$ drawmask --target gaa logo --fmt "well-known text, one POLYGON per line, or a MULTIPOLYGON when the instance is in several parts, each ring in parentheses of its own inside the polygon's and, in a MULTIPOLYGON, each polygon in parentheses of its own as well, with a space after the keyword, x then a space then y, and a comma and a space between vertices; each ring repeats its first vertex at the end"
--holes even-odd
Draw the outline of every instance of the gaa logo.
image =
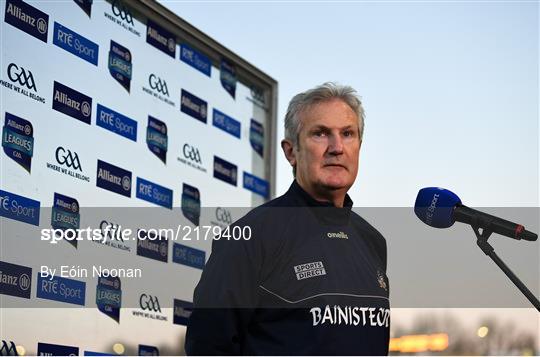
POLYGON ((55 153, 56 160, 60 165, 64 165, 70 168, 81 171, 82 173, 82 167, 77 153, 76 152, 72 152, 69 150, 67 150, 62 147, 58 147, 56 150, 56 155, 55 153))
POLYGON ((15 63, 10 63, 7 69, 7 73, 9 78, 12 82, 16 82, 23 86, 25 86, 29 89, 33 90, 37 92, 37 90, 33 76, 33 75, 30 71, 26 71, 23 67, 19 68, 15 63))
POLYGON ((131 189, 131 178, 128 176, 124 176, 122 180, 122 185, 123 189, 127 191, 131 189))
POLYGON ((226 225, 230 225, 232 222, 232 216, 229 210, 228 210, 224 208, 218 207, 215 212, 216 219, 220 222, 222 222, 226 224, 226 225))
POLYGON ((26 291, 30 288, 31 282, 31 278, 26 274, 22 274, 19 278, 19 285, 20 289, 26 291))
POLYGON ((149 84, 151 88, 169 97, 169 93, 166 82, 153 74, 152 73, 149 77, 149 84))
POLYGON ((252 98, 260 102, 261 103, 265 103, 264 92, 260 89, 256 87, 252 87, 251 86, 250 91, 252 98))
POLYGON ((199 164, 202 164, 202 162, 199 150, 197 148, 193 147, 186 143, 183 147, 183 153, 184 157, 199 164))
POLYGON ((18 356, 19 354, 17 350, 17 347, 13 341, 11 341, 1 340, 0 351, 0 355, 3 356, 18 356))
POLYGON ((119 6, 119 1, 115 0, 112 3, 112 11, 114 15, 125 21, 129 24, 133 26, 134 26, 133 17, 131 13, 121 1, 119 6))
POLYGON ((161 310, 158 298, 150 295, 144 294, 143 293, 140 297, 139 301, 140 303, 140 307, 144 310, 148 310, 161 313, 161 310))
POLYGON ((81 103, 81 111, 84 116, 88 117, 91 113, 91 108, 89 103, 85 101, 81 103))
POLYGON ((41 18, 40 17, 37 21, 37 30, 42 34, 48 33, 47 32, 47 26, 48 28, 47 22, 45 19, 41 18))

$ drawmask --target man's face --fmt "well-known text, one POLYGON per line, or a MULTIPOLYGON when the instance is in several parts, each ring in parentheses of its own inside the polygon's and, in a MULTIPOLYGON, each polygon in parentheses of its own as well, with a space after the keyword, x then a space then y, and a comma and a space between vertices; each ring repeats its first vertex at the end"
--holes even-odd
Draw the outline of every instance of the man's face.
POLYGON ((324 194, 329 191, 345 189, 346 192, 353 184, 357 176, 360 144, 358 118, 352 109, 344 101, 337 99, 333 99, 316 105, 300 114, 301 126, 298 141, 298 146, 292 150, 294 163, 290 160, 291 164, 296 164, 296 179, 308 192, 324 194))

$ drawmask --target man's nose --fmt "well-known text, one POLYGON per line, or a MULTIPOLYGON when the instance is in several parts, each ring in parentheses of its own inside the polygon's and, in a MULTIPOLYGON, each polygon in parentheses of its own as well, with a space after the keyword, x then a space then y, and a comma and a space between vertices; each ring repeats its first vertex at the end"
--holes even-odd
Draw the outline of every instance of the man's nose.
POLYGON ((340 135, 330 135, 328 152, 329 154, 333 154, 335 155, 343 153, 343 140, 340 135))

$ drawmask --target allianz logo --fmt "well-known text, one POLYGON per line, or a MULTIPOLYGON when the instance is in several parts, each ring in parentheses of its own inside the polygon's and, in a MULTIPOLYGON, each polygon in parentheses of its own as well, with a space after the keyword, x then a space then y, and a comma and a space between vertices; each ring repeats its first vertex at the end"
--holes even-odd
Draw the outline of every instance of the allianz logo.
POLYGON ((214 165, 214 170, 219 173, 228 177, 232 179, 232 180, 236 180, 237 176, 237 172, 236 168, 228 169, 230 168, 225 167, 220 163, 219 162, 215 162, 214 165))
POLYGON ((118 186, 121 186, 124 190, 128 191, 131 187, 131 180, 129 176, 120 177, 113 174, 108 170, 107 169, 99 168, 98 174, 98 178, 104 179, 105 180, 118 186))
POLYGON ((153 38, 154 40, 167 47, 169 51, 173 52, 175 49, 176 43, 174 39, 172 38, 168 38, 160 34, 158 30, 148 25, 147 36, 153 38))
POLYGON ((123 2, 116 0, 112 1, 112 11, 115 16, 120 18, 120 19, 125 21, 129 24, 133 26, 134 26, 133 17, 131 13, 127 7, 125 6, 123 2))
POLYGON ((83 171, 77 152, 73 152, 68 149, 64 149, 64 148, 60 146, 56 149, 55 156, 56 160, 60 165, 64 165, 75 170, 83 171))
POLYGON ((55 206, 62 208, 69 211, 76 212, 74 213, 78 212, 78 205, 76 202, 70 203, 66 202, 63 200, 59 198, 57 198, 55 202, 55 206))
MULTIPOLYGON (((30 288, 31 283, 31 279, 28 275, 24 273, 19 276, 16 276, 4 273, 5 272, 0 271, 0 283, 2 284, 9 285, 20 288, 21 290, 26 291, 30 288)), ((0 355, 2 355, 1 352, 0 355)))
MULTIPOLYGON (((27 135, 30 135, 32 131, 30 125, 26 124, 27 125, 22 125, 13 120, 9 119, 7 125, 9 126, 17 129, 24 132, 26 136, 27 135)), ((27 147, 28 151, 29 150, 31 149, 27 147)))
POLYGON ((169 97, 169 93, 166 81, 162 79, 154 74, 150 74, 149 79, 149 84, 151 89, 156 90, 156 91, 169 97))
POLYGON ((328 238, 335 238, 344 239, 348 239, 348 235, 345 233, 341 231, 339 232, 328 232, 327 235, 328 238))
POLYGON ((204 104, 198 104, 193 102, 188 96, 184 95, 183 95, 181 99, 181 104, 195 112, 199 113, 199 114, 202 118, 206 118, 207 116, 207 106, 204 104))
POLYGON ((151 251, 161 255, 162 257, 166 257, 168 252, 168 245, 166 241, 158 242, 153 242, 146 239, 142 240, 137 241, 137 247, 151 251))
POLYGON ((90 104, 86 101, 80 102, 75 99, 70 98, 68 94, 64 93, 57 89, 54 95, 54 101, 59 102, 65 105, 82 113, 85 117, 89 117, 91 113, 91 108, 90 104))
POLYGON ((8 14, 15 17, 21 21, 34 28, 40 33, 43 34, 47 33, 48 27, 48 22, 43 18, 36 18, 30 14, 24 12, 22 8, 18 7, 17 5, 12 2, 8 2, 6 8, 6 14, 8 14))
POLYGON ((11 81, 15 83, 19 83, 21 86, 25 86, 29 89, 33 90, 37 93, 37 90, 32 72, 21 67, 19 67, 14 63, 10 63, 7 68, 8 77, 11 81))

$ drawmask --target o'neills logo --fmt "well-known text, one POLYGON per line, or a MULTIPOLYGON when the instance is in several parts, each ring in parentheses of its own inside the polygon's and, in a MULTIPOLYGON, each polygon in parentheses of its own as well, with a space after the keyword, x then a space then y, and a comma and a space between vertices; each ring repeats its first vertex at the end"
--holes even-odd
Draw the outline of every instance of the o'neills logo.
POLYGON ((383 327, 389 327, 390 310, 386 308, 342 306, 337 305, 331 306, 327 305, 323 308, 317 307, 310 308, 310 312, 313 320, 313 326, 322 325, 341 325, 360 326, 383 327))
POLYGON ((131 197, 131 189, 132 173, 129 171, 121 168, 100 160, 98 160, 97 171, 96 186, 119 194, 127 197, 131 197))
POLYGON ((167 54, 173 58, 175 58, 176 54, 176 40, 174 35, 170 32, 166 30, 152 21, 148 19, 147 26, 147 32, 146 41, 153 46, 167 54))
POLYGON ((91 125, 92 103, 92 98, 69 87, 55 81, 53 89, 53 101, 52 108, 87 124, 91 125))
POLYGON ((31 171, 31 164, 33 153, 34 142, 33 133, 33 126, 29 121, 14 115, 7 112, 5 114, 5 123, 2 132, 2 146, 5 154, 16 162, 29 172, 31 171))
POLYGON ((20 0, 7 0, 6 3, 5 18, 5 22, 44 42, 47 42, 48 26, 48 22, 49 18, 47 14, 28 4, 20 0))
POLYGON ((331 232, 327 233, 327 237, 330 238, 348 239, 348 235, 345 233, 341 231, 339 232, 331 232))

